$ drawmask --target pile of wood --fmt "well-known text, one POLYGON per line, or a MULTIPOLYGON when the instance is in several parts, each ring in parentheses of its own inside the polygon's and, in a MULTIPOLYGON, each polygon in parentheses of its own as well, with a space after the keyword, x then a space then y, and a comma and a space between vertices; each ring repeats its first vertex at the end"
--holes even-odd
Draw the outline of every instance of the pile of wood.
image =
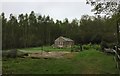
POLYGON ((109 48, 104 48, 104 51, 105 53, 114 54, 114 53, 113 49, 109 48))
POLYGON ((16 49, 11 49, 13 50, 3 50, 2 53, 2 57, 11 58, 21 57, 28 56, 28 53, 25 53, 16 49))

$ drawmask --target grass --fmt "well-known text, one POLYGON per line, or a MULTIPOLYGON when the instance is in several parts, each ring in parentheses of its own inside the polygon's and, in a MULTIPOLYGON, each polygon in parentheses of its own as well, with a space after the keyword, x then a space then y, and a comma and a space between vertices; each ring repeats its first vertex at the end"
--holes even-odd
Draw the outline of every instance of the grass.
POLYGON ((118 72, 118 70, 116 68, 116 64, 114 60, 112 55, 107 55, 97 50, 93 49, 88 49, 90 50, 85 50, 79 53, 75 53, 77 54, 71 59, 64 58, 60 59, 51 59, 53 58, 47 59, 42 59, 44 58, 38 59, 23 58, 9 59, 5 60, 7 61, 3 61, 3 74, 117 74, 118 72))
POLYGON ((83 61, 79 63, 82 64, 83 64, 84 68, 83 66, 83 70, 86 71, 83 73, 87 72, 85 73, 99 73, 108 74, 106 73, 111 74, 117 73, 118 70, 116 68, 116 63, 114 61, 114 57, 111 55, 106 55, 105 53, 98 51, 97 51, 93 49, 89 50, 87 50, 80 53, 78 54, 80 55, 77 55, 76 59, 79 60, 83 61), (87 68, 89 69, 86 69, 87 68))
MULTIPOLYGON (((54 48, 51 46, 44 46, 42 47, 37 47, 25 48, 19 49, 17 50, 21 50, 21 51, 30 53, 44 51, 69 51, 70 53, 71 49, 74 49, 72 48, 58 48, 54 47, 54 48)), ((88 50, 92 48, 93 49, 98 49, 96 50, 100 49, 100 45, 95 45, 97 44, 93 45, 90 44, 86 45, 82 45, 82 48, 86 50, 88 50)), ((75 45, 74 48, 76 50, 78 50, 78 46, 79 47, 81 46, 75 45)))
POLYGON ((70 48, 54 48, 51 46, 45 46, 41 47, 34 47, 28 48, 18 49, 24 52, 30 52, 30 53, 42 51, 70 51, 72 49, 70 48))

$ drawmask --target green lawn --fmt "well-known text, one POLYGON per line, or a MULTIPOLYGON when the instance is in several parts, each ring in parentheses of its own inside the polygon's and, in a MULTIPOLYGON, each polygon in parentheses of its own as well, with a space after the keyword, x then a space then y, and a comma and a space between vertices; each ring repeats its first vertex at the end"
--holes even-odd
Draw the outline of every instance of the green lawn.
POLYGON ((77 54, 71 59, 64 58, 58 59, 42 59, 44 58, 38 59, 24 58, 8 59, 5 61, 3 61, 3 73, 6 74, 12 74, 10 73, 15 74, 117 74, 118 72, 118 70, 116 68, 116 64, 112 55, 107 55, 94 49, 89 49, 91 50, 85 50, 79 53, 75 53, 77 54))

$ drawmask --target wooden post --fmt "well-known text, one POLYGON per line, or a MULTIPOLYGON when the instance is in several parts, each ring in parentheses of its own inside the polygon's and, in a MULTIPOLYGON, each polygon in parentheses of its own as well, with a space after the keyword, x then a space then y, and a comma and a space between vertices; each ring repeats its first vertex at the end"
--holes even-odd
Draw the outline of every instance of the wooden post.
MULTIPOLYGON (((116 20, 116 24, 117 24, 117 46, 116 47, 117 54, 116 54, 118 57, 116 57, 117 59, 116 59, 117 60, 117 67, 120 74, 120 60, 119 60, 119 56, 120 56, 120 50, 118 49, 119 48, 119 44, 120 44, 120 37, 119 37, 119 32, 120 32, 120 23, 119 23, 119 18, 116 20), (118 54, 118 55, 117 55, 118 54)), ((118 14, 119 15, 119 14, 118 14)))
POLYGON ((117 49, 116 50, 119 55, 120 55, 120 52, 118 48, 120 43, 119 33, 120 31, 120 27, 119 23, 120 25, 119 20, 118 18, 116 22, 117 24, 117 49))
POLYGON ((118 36, 119 38, 119 31, 118 20, 116 21, 117 25, 117 45, 116 50, 118 54, 118 48, 119 40, 118 36))

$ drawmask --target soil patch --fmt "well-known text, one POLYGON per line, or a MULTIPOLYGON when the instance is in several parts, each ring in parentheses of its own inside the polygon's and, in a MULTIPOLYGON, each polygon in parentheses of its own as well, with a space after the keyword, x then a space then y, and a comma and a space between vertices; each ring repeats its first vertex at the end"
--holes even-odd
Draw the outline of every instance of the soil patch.
POLYGON ((75 54, 75 52, 39 52, 37 53, 31 53, 27 56, 33 58, 46 58, 44 59, 51 58, 65 58, 63 57, 68 58, 73 58, 73 57, 75 54))

